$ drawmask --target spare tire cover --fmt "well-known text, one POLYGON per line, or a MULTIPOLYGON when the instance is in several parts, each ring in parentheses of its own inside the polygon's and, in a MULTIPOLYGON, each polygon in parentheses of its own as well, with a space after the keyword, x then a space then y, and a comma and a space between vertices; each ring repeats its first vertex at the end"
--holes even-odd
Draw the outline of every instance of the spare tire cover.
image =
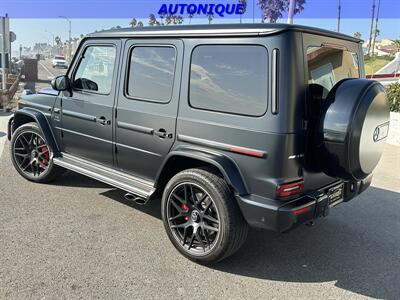
POLYGON ((363 79, 347 79, 337 83, 328 95, 323 106, 317 136, 317 142, 320 150, 319 167, 328 175, 349 180, 361 180, 371 174, 381 158, 386 138, 388 134, 390 113, 385 91, 383 86, 376 81, 363 79))

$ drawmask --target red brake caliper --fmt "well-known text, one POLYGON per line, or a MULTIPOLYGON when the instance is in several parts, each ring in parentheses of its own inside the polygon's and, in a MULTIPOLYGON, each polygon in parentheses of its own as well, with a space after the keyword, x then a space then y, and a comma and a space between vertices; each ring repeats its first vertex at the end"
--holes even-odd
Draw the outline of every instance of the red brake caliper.
POLYGON ((42 154, 43 159, 42 160, 40 163, 41 163, 43 167, 46 167, 48 165, 49 159, 49 153, 47 145, 42 145, 41 147, 40 145, 40 150, 42 154))
MULTIPOLYGON (((181 208, 184 212, 188 212, 189 211, 189 207, 185 204, 181 204, 181 208)), ((188 221, 189 218, 186 216, 184 217, 185 221, 188 221)))

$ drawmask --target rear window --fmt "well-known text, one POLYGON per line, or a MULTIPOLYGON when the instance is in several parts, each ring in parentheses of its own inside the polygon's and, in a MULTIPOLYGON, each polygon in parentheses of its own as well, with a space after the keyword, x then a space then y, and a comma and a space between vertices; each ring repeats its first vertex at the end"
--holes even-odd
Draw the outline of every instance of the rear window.
POLYGON ((358 57, 356 53, 341 49, 325 47, 308 47, 307 52, 308 70, 309 84, 319 85, 323 87, 323 98, 326 98, 328 92, 332 89, 335 84, 343 79, 352 78, 359 78, 359 68, 358 57))
POLYGON ((61 60, 65 60, 66 59, 62 56, 55 56, 55 59, 61 60))
POLYGON ((255 116, 261 116, 266 112, 267 106, 267 50, 263 46, 251 45, 201 45, 194 49, 192 55, 190 75, 190 87, 189 100, 192 107, 201 109, 235 114, 255 116))

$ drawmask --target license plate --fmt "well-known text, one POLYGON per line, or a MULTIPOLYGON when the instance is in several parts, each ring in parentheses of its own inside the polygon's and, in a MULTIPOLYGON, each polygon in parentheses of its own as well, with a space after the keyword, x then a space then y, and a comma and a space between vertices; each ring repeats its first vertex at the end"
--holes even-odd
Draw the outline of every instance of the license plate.
POLYGON ((333 207, 334 206, 342 202, 343 200, 344 189, 344 185, 343 183, 339 185, 331 188, 330 188, 327 193, 329 205, 333 207))

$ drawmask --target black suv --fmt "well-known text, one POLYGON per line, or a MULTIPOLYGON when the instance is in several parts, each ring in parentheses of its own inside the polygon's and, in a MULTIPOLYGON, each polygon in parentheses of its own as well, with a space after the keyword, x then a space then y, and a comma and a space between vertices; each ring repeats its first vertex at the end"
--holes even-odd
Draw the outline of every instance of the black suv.
POLYGON ((50 89, 24 97, 20 107, 9 124, 9 135, 13 165, 23 177, 36 182, 49 182, 67 169, 86 175, 126 191, 126 198, 142 204, 162 194, 162 217, 166 231, 172 243, 186 257, 202 263, 216 262, 234 253, 245 241, 249 226, 284 232, 300 224, 328 214, 332 207, 355 197, 370 185, 372 173, 381 156, 389 126, 389 111, 384 88, 377 82, 365 79, 362 48, 359 40, 349 36, 313 28, 281 24, 161 27, 105 31, 90 35, 82 41, 66 75, 55 78, 50 89))

